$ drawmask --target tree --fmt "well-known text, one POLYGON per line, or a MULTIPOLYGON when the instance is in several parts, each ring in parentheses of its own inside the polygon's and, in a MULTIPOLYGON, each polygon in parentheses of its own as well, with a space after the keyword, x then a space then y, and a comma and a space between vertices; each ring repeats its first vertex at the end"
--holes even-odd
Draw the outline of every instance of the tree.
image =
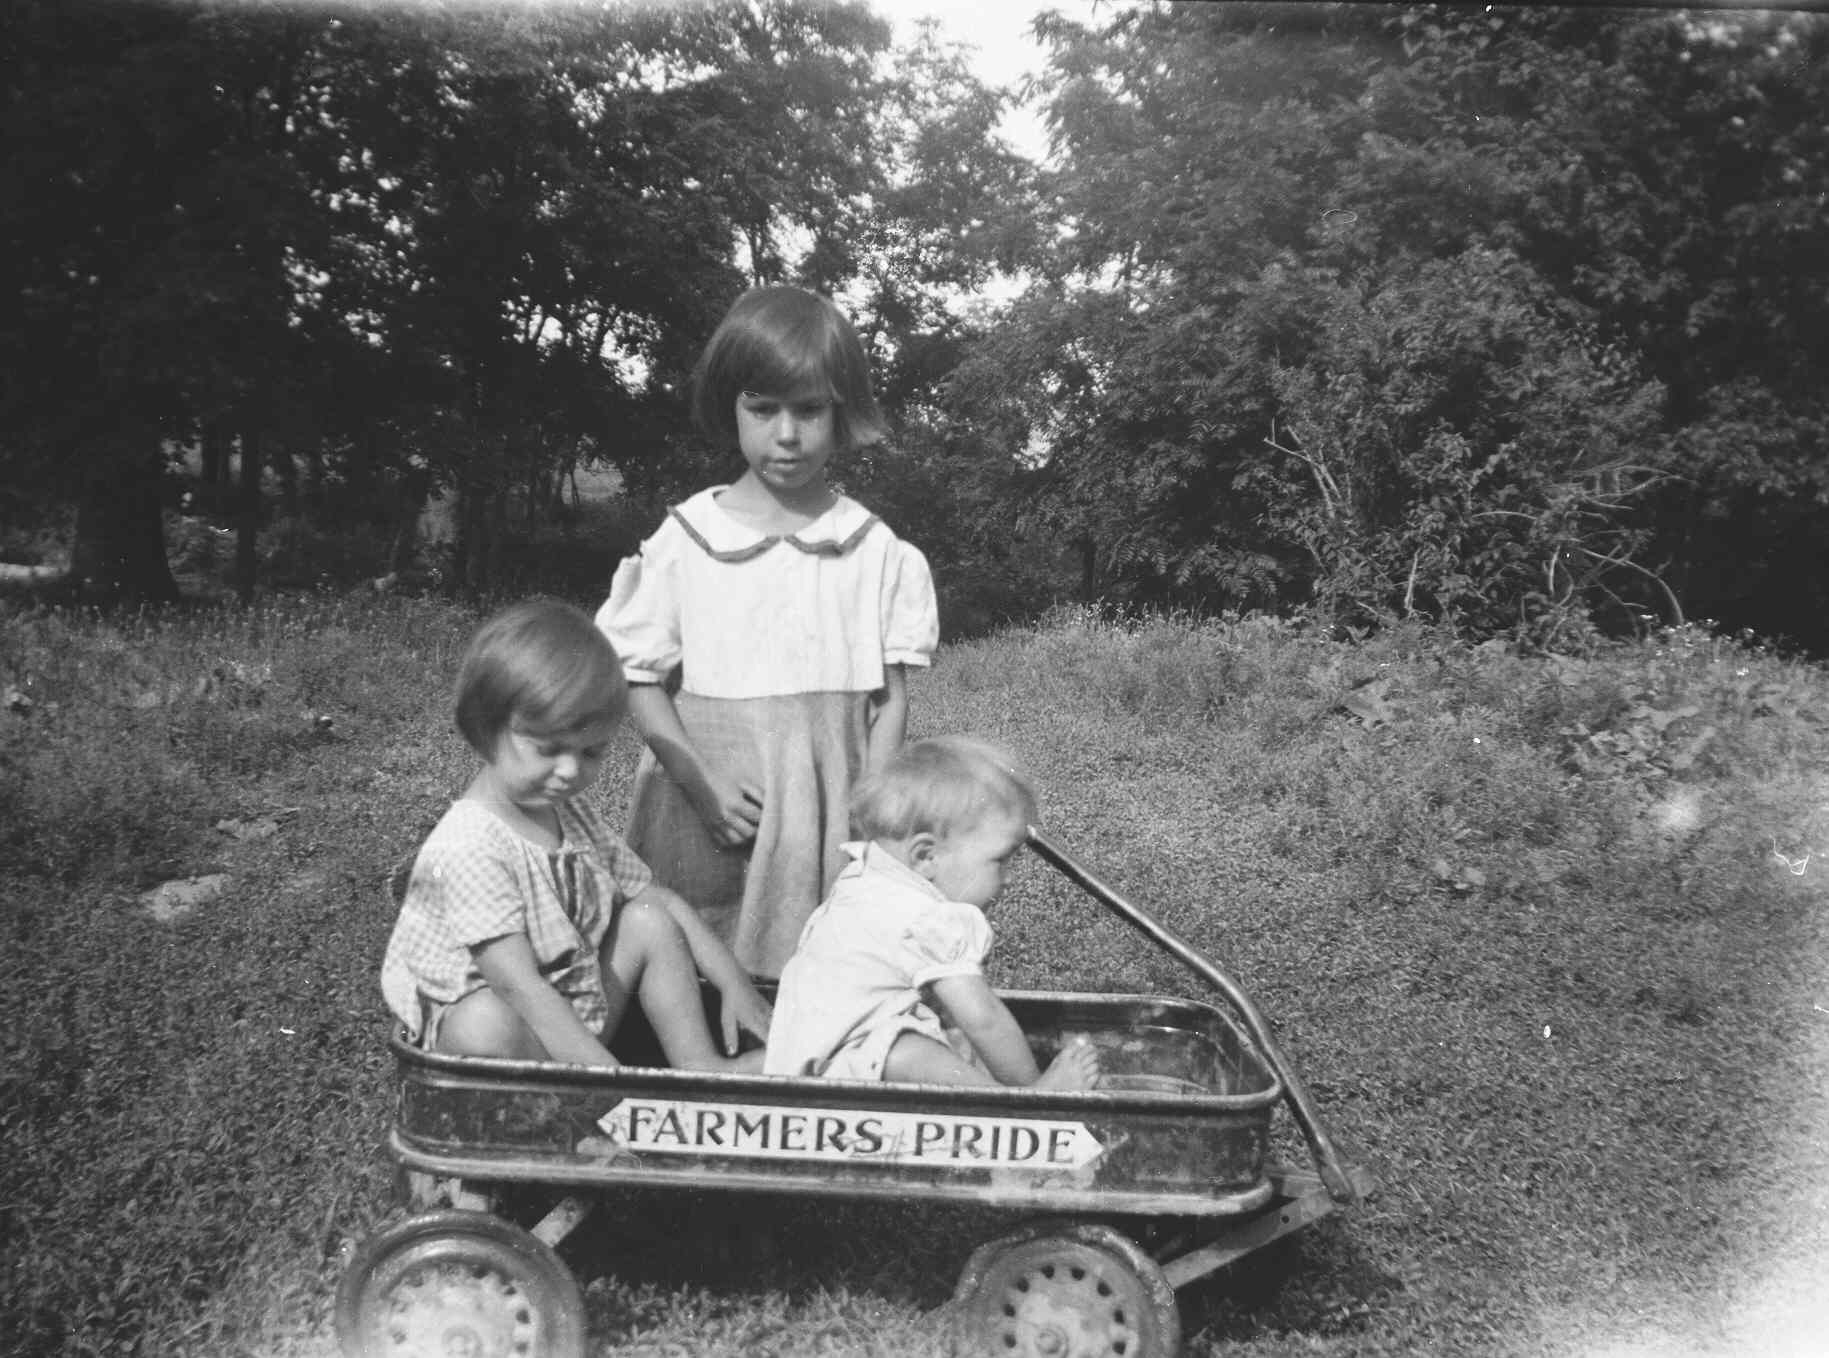
POLYGON ((280 13, 178 5, 21 2, 6 13, 7 45, 19 55, 4 112, 8 149, 0 197, 18 318, 5 334, 10 379, 0 409, 19 440, 12 456, 79 504, 71 572, 96 597, 171 598, 177 592, 164 557, 160 523, 166 445, 208 418, 240 426, 257 443, 266 412, 282 401, 294 349, 289 323, 293 242, 308 233, 308 198, 288 151, 286 124, 312 21, 280 13))
POLYGON ((950 385, 956 419, 1018 423, 1007 437, 1020 455, 1046 450, 1029 521, 1080 546, 1087 592, 1150 599, 1177 597, 1274 604, 1289 586, 1288 547, 1261 532, 1262 507, 1238 481, 1259 459, 1275 408, 1265 347, 1305 342, 1305 317, 1289 313, 1294 294, 1252 311, 1260 283, 1298 257, 1307 229, 1329 202, 1327 179, 1364 122, 1350 102, 1371 64, 1353 42, 1366 20, 1346 15, 1344 36, 1324 27, 1288 40, 1265 33, 1253 7, 1125 7, 1096 30, 1053 18, 1040 26, 1052 44, 1050 124, 1063 165, 1041 184, 1044 246, 1025 262, 1039 283, 965 360, 950 385))
POLYGON ((15 61, 6 101, 5 242, 18 319, 0 329, 9 378, 0 402, 11 470, 47 474, 46 492, 83 497, 77 562, 99 595, 172 595, 159 536, 163 447, 197 435, 219 469, 231 443, 242 453, 243 593, 250 591, 263 457, 289 484, 296 450, 322 503, 339 485, 348 511, 441 485, 463 492, 465 578, 486 586, 511 497, 543 504, 559 471, 585 458, 608 458, 646 489, 680 472, 681 383, 698 344, 744 282, 787 275, 836 289, 856 272, 882 173, 885 24, 860 4, 738 4, 487 10, 459 3, 383 12, 363 7, 253 8, 204 0, 58 4, 23 0, 0 19, 15 61))
MULTIPOLYGON (((1044 187, 1055 250, 1030 260, 1044 280, 962 364, 951 387, 960 420, 1018 408, 1047 461, 1030 513, 1088 546, 1087 587, 1100 594, 1239 606, 1315 599, 1350 616, 1420 610, 1478 631, 1628 603, 1675 615, 1672 533, 1684 501, 1721 512, 1734 487, 1819 496, 1820 458, 1807 471, 1802 454, 1822 426, 1820 397, 1802 374, 1821 365, 1824 264, 1809 250, 1822 225, 1821 18, 1409 7, 1400 10, 1151 4, 1121 7, 1093 28, 1051 19, 1051 121, 1063 168, 1044 187)), ((1748 525, 1769 528, 1775 498, 1748 525)))

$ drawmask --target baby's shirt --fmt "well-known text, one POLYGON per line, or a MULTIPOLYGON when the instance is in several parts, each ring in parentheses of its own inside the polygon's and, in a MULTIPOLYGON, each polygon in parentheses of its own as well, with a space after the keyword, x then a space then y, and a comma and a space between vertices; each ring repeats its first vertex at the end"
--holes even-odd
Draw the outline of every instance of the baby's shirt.
POLYGON ((485 985, 471 949, 513 933, 527 936, 541 975, 566 997, 584 1025, 599 1033, 608 1019, 598 953, 618 907, 652 881, 650 870, 618 837, 595 809, 576 799, 557 808, 563 842, 551 852, 523 837, 480 803, 461 799, 446 812, 419 850, 383 963, 381 981, 387 1005, 415 1039, 420 1034, 422 1002, 450 1004, 485 985))
POLYGON ((938 616, 930 570, 924 557, 857 502, 841 496, 822 517, 789 536, 762 535, 721 508, 716 487, 696 494, 671 510, 659 529, 619 566, 597 621, 616 649, 631 683, 663 683, 677 666, 685 692, 713 698, 736 699, 818 692, 873 692, 883 686, 885 665, 927 666, 938 643, 938 616))
POLYGON ((922 987, 951 976, 980 975, 994 935, 980 908, 945 898, 931 883, 874 843, 848 843, 842 847, 853 861, 844 868, 825 902, 812 914, 782 975, 765 1055, 765 1074, 820 1073, 839 1048, 868 1041, 872 1033, 910 1031, 940 1034, 939 1018, 921 996, 922 987))

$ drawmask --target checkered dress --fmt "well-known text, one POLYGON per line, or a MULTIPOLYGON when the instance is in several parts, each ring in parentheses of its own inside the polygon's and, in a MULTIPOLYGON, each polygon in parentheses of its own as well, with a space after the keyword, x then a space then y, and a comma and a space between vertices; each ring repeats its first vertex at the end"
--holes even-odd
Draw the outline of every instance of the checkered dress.
POLYGON ((415 1039, 419 1036, 425 1003, 445 1006, 485 985, 471 950, 510 933, 527 935, 541 973, 571 1004, 582 1023, 600 1033, 608 1018, 598 953, 619 906, 651 882, 649 869, 619 838, 595 809, 578 799, 559 807, 562 844, 550 852, 526 840, 478 802, 458 800, 430 833, 418 853, 382 967, 381 984, 388 1006, 415 1039))

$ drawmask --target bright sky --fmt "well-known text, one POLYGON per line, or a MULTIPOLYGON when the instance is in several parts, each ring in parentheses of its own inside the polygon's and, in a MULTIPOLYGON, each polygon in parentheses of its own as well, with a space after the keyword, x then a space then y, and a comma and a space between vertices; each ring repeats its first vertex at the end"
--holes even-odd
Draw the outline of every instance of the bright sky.
MULTIPOLYGON (((1092 20, 1095 0, 870 0, 871 8, 893 22, 897 43, 912 41, 920 18, 937 18, 944 38, 977 49, 971 53, 976 74, 988 84, 1014 86, 1024 75, 1039 73, 1045 64, 1045 54, 1028 29, 1035 14, 1051 10, 1084 24, 1092 20)), ((1022 109, 1007 115, 1003 131, 1017 149, 1038 160, 1045 152, 1045 131, 1033 109, 1022 109)))

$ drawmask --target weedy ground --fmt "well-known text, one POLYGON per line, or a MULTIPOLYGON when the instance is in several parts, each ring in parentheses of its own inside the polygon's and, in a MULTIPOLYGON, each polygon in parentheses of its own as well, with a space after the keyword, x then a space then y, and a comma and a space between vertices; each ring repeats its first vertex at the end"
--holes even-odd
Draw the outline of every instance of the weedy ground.
MULTIPOLYGON (((1818 1351, 1829 1244, 1829 674, 1692 628, 1566 657, 1460 647, 1405 628, 1346 644, 1265 619, 1111 621, 1064 613, 1041 625, 949 647, 913 687, 913 732, 972 731, 1006 744, 1039 785, 1045 827, 1098 872, 1236 974, 1270 1017, 1337 1137, 1382 1183, 1374 1201, 1314 1226, 1298 1244, 1183 1289, 1189 1354, 1800 1354, 1818 1351)), ((428 599, 310 594, 261 606, 125 617, 0 608, 0 1333, 17 1355, 329 1355, 328 1307, 343 1252, 390 1219, 390 1073, 375 974, 392 916, 379 882, 464 783, 470 763, 447 718, 449 681, 475 615, 428 599), (188 878, 219 878, 222 894, 186 908, 153 908, 146 892, 188 878)), ((968 1251, 1002 1224, 973 1212, 633 1195, 616 1196, 567 1251, 587 1286, 593 1341, 604 1355, 934 1353, 933 1319, 968 1251)), ((1000 984, 1200 994, 1200 983, 1033 859, 994 911, 1000 984)), ((625 736, 602 796, 619 808, 637 749, 625 736)))

